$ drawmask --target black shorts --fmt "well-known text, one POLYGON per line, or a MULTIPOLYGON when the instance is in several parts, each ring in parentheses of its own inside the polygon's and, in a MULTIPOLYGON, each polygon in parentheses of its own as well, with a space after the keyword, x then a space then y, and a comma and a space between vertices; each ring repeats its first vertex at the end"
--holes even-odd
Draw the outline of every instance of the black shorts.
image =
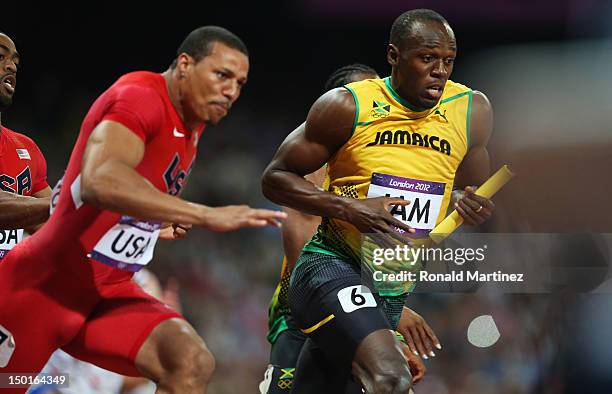
POLYGON ((266 381, 261 391, 265 394, 288 394, 291 390, 296 367, 299 356, 307 337, 297 327, 291 316, 287 315, 285 318, 288 328, 279 335, 271 348, 269 369, 266 372, 266 381))
POLYGON ((383 298, 371 292, 368 286, 362 284, 360 267, 333 256, 317 253, 302 253, 294 271, 289 291, 289 301, 294 319, 298 326, 312 341, 303 350, 297 367, 293 393, 302 393, 315 392, 320 389, 329 390, 333 387, 334 392, 343 392, 350 378, 351 364, 355 351, 363 339, 370 334, 381 329, 395 329, 404 303, 405 296, 383 298), (337 380, 338 387, 331 383, 329 379, 337 380), (319 363, 318 367, 312 366, 319 363), (308 389, 303 388, 308 384, 308 389))

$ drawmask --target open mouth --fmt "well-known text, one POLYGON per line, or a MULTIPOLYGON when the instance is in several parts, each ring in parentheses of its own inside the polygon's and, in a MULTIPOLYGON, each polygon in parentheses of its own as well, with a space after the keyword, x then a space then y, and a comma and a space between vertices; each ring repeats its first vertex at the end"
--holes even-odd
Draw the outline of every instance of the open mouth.
POLYGON ((1 84, 7 91, 8 93, 12 95, 14 93, 16 84, 16 79, 14 75, 7 75, 2 79, 1 84))
POLYGON ((441 96, 443 92, 444 88, 444 86, 440 84, 435 84, 427 87, 425 89, 426 96, 427 96, 432 99, 439 99, 441 96))

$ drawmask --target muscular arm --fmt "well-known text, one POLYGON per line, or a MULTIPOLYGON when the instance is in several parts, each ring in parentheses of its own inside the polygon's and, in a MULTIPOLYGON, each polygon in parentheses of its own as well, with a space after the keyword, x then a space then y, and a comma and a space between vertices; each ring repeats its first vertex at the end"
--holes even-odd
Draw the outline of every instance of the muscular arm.
POLYGON ((409 232, 415 231, 407 225, 396 219, 389 213, 391 205, 407 205, 409 201, 397 198, 383 197, 359 200, 340 196, 333 193, 320 190, 303 177, 321 168, 341 147, 350 137, 355 119, 356 105, 351 93, 341 87, 327 92, 314 103, 309 112, 306 122, 291 133, 280 146, 276 154, 266 169, 262 179, 262 189, 265 196, 277 204, 290 207, 310 215, 340 219, 351 223, 362 233, 387 233, 394 226, 409 232))
MULTIPOLYGON (((32 196, 38 199, 46 200, 47 206, 47 219, 49 215, 49 209, 50 199, 52 194, 52 190, 48 185, 46 188, 41 190, 36 193, 32 194, 32 196)), ((40 229, 46 220, 31 226, 26 226, 25 229, 29 234, 33 234, 35 232, 40 229)))
POLYGON ((265 196, 275 203, 297 209, 310 215, 345 218, 344 210, 347 199, 319 189, 303 177, 321 168, 332 156, 350 137, 355 116, 356 106, 351 94, 347 90, 340 88, 329 91, 318 99, 313 105, 309 112, 306 122, 293 131, 284 141, 264 173, 262 180, 262 189, 265 196))
POLYGON ((468 151, 457 171, 454 186, 455 190, 452 195, 452 207, 456 209, 463 218, 466 224, 472 225, 481 224, 491 216, 494 209, 494 203, 489 199, 475 195, 475 186, 481 185, 488 177, 490 173, 490 163, 487 145, 492 132, 493 122, 493 113, 491 105, 487 98, 483 93, 475 91, 473 95, 472 108, 470 120, 471 127, 470 134, 471 143, 468 151))
POLYGON ((194 224, 199 222, 206 211, 204 207, 191 204, 173 196, 164 193, 158 190, 135 170, 143 158, 145 150, 145 144, 136 134, 118 122, 110 121, 102 121, 93 131, 89 139, 83 158, 81 177, 81 191, 83 201, 97 207, 136 217, 164 221, 194 224))
POLYGON ((83 201, 97 207, 135 217, 177 223, 200 225, 216 231, 230 231, 246 226, 260 227, 269 224, 276 224, 276 220, 284 218, 284 214, 272 211, 252 209, 246 206, 230 206, 214 208, 188 202, 160 191, 138 173, 135 169, 144 156, 145 148, 144 142, 128 128, 117 122, 106 120, 96 126, 89 138, 83 158, 81 176, 81 196, 83 201))
POLYGON ((52 194, 52 190, 48 185, 47 187, 31 195, 34 197, 39 199, 44 198, 50 198, 52 194))
POLYGON ((490 173, 490 163, 487 145, 492 132, 493 124, 493 111, 490 103, 487 97, 481 92, 474 91, 472 104, 472 108, 470 122, 470 146, 468 151, 461 163, 457 171, 455 179, 455 188, 463 188, 467 186, 482 184, 488 177, 490 173))
POLYGON ((33 197, 22 196, 6 192, 0 192, 0 228, 5 229, 16 229, 27 228, 38 225, 45 222, 49 218, 50 189, 47 195, 41 194, 45 189, 33 197))

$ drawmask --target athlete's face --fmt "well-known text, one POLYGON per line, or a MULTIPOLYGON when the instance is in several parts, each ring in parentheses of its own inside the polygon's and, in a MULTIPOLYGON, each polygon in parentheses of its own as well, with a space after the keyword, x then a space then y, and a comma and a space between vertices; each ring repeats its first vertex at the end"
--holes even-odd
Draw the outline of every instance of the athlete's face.
POLYGON ((230 108, 240 95, 242 87, 246 84, 249 67, 249 61, 247 56, 241 52, 218 42, 212 44, 210 54, 196 63, 194 59, 187 55, 179 56, 178 68, 180 67, 182 98, 182 106, 186 115, 200 122, 204 122, 208 124, 217 124, 228 113, 230 108))
POLYGON ((16 86, 16 76, 19 59, 19 55, 16 50, 15 45, 9 37, 0 33, 0 112, 11 105, 16 86))
POLYGON ((416 23, 411 33, 404 38, 399 48, 391 43, 388 48, 388 60, 392 67, 398 94, 416 107, 424 109, 435 107, 441 97, 446 82, 452 73, 454 60, 457 52, 457 47, 453 31, 448 25, 433 21, 416 23))

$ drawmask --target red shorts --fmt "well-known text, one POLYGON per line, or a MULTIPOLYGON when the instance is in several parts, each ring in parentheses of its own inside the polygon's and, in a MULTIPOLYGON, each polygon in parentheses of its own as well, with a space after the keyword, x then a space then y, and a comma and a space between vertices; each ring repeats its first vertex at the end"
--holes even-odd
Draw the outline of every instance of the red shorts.
MULTIPOLYGON (((135 358, 144 341, 155 327, 164 320, 172 318, 183 318, 180 314, 146 293, 131 280, 132 273, 109 267, 101 263, 89 261, 69 262, 57 262, 34 259, 28 255, 28 248, 21 247, 13 250, 0 262, 0 324, 6 332, 0 338, 12 335, 15 345, 6 367, 0 367, 0 373, 22 372, 39 372, 55 349, 61 348, 79 359, 93 363, 101 367, 125 375, 142 376, 135 367, 135 358)), ((9 339, 0 345, 0 366, 2 363, 2 351, 6 349, 9 339)), ((26 389, 8 390, 2 389, 3 393, 23 393, 26 389)))

